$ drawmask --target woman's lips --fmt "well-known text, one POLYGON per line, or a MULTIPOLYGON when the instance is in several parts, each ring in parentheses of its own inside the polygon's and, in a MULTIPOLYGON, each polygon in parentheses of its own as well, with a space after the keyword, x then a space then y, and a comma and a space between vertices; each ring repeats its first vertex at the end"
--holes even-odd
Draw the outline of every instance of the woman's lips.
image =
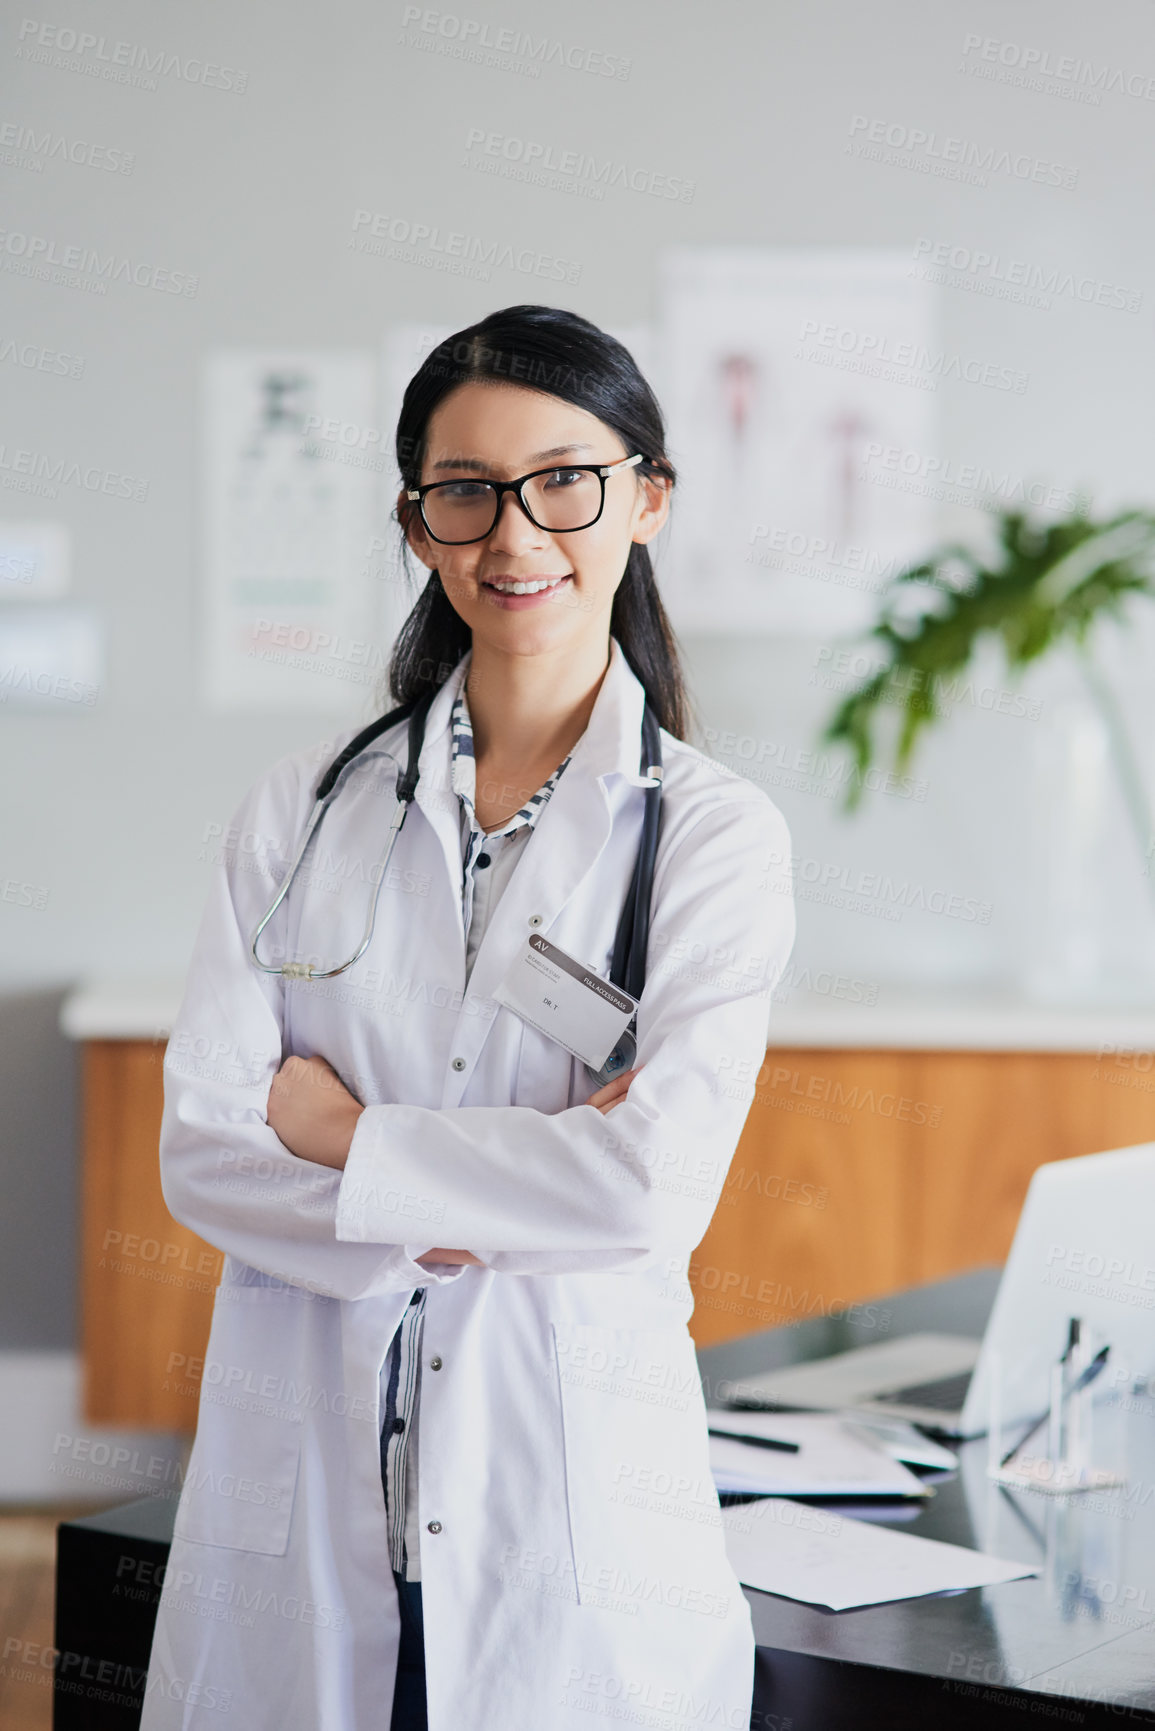
POLYGON ((496 606, 509 610, 522 610, 548 602, 562 591, 573 579, 567 574, 554 578, 538 577, 534 576, 515 580, 526 582, 548 581, 548 587, 529 593, 520 594, 509 591, 501 591, 488 581, 483 581, 481 585, 496 606))

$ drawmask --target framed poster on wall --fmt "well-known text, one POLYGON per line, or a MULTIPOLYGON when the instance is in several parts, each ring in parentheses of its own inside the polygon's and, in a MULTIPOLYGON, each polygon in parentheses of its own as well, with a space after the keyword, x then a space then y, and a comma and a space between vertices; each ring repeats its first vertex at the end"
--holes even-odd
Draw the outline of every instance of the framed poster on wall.
POLYGON ((934 532, 935 504, 926 485, 910 487, 879 458, 882 451, 932 452, 935 438, 935 399, 941 375, 934 348, 932 287, 909 276, 909 257, 899 251, 678 247, 660 259, 660 380, 679 483, 661 584, 675 627, 700 633, 851 633, 874 619, 885 579, 925 551, 934 532))
POLYGON ((204 694, 209 707, 217 711, 307 709, 358 717, 380 678, 378 597, 366 569, 378 506, 381 457, 372 353, 228 351, 209 357, 204 374, 203 524, 204 694))

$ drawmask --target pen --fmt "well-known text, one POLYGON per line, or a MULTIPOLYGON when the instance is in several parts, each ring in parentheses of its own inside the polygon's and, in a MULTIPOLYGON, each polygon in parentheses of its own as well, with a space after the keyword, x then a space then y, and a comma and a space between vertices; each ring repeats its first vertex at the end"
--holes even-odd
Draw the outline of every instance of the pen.
MULTIPOLYGON (((1068 1400, 1080 1392, 1096 1379, 1105 1366, 1110 1347, 1105 1345, 1095 1356, 1071 1387, 1066 1396, 1068 1400)), ((1030 1427, 1018 1443, 1011 1448, 999 1464, 1005 1467, 1013 1458, 1037 1432, 1048 1419, 1050 1415, 1048 1408, 1030 1427)))
POLYGON ((710 1428, 709 1435, 729 1438, 751 1445, 783 1452, 796 1453, 800 1452, 800 1445, 792 1442, 760 1436, 710 1428))

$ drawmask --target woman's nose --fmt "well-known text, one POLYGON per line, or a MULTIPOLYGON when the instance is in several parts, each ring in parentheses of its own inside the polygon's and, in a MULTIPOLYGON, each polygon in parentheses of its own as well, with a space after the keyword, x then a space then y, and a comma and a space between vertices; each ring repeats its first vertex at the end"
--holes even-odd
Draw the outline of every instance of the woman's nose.
POLYGON ((490 544, 495 550, 509 552, 534 549, 542 546, 547 538, 547 532, 540 529, 534 524, 515 494, 507 493, 502 497, 497 520, 490 535, 490 544))

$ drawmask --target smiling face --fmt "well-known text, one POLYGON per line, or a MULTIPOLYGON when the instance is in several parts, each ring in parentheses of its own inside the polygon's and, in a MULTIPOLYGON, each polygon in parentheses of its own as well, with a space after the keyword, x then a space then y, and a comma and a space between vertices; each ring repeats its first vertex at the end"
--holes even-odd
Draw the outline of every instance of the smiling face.
MULTIPOLYGON (((606 480, 604 508, 596 524, 569 533, 544 531, 530 521, 513 494, 504 494, 497 522, 485 540, 459 545, 445 545, 429 538, 414 504, 401 495, 397 503, 411 549, 426 567, 436 569, 452 606, 478 639, 506 653, 534 655, 608 638, 612 603, 633 542, 646 543, 656 535, 669 514, 668 483, 640 476, 635 469, 622 469, 606 480), (514 584, 547 584, 536 592, 510 593, 514 584)), ((555 464, 557 475, 542 477, 553 497, 575 483, 565 465, 607 465, 633 455, 614 431, 592 414, 545 393, 498 382, 470 382, 457 387, 436 407, 427 430, 420 483, 485 479, 508 481, 555 464)))

